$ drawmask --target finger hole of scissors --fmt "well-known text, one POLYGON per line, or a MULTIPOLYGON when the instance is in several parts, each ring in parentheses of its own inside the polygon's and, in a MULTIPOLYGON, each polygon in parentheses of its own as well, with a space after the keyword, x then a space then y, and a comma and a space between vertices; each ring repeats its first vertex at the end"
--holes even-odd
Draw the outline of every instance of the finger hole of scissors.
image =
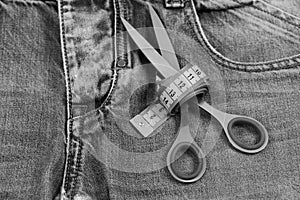
POLYGON ((229 136, 237 146, 241 148, 240 150, 241 150, 247 153, 251 153, 253 152, 247 150, 255 150, 259 149, 266 143, 267 137, 267 133, 265 129, 260 123, 253 119, 244 117, 237 117, 233 119, 228 123, 227 131, 229 136), (254 144, 248 144, 250 143, 244 141, 242 142, 240 138, 245 135, 245 132, 254 132, 256 133, 256 140, 254 144), (248 131, 245 131, 245 129, 248 129, 248 131))
POLYGON ((177 144, 171 153, 170 158, 171 163, 168 166, 171 173, 176 179, 182 182, 189 183, 187 182, 192 182, 196 181, 202 177, 205 171, 206 165, 206 161, 204 157, 204 155, 201 149, 193 143, 183 142, 178 144, 177 144), (190 151, 193 155, 196 160, 195 162, 194 160, 194 168, 192 172, 191 173, 187 173, 182 170, 182 171, 175 167, 175 161, 179 159, 182 155, 188 151, 190 151))

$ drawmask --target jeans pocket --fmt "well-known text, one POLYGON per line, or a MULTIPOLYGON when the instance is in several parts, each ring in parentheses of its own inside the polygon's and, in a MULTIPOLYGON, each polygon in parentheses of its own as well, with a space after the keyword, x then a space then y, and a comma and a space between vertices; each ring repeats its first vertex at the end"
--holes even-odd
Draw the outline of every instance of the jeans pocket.
MULTIPOLYGON (((300 19, 296 16, 290 14, 263 1, 255 1, 247 4, 243 1, 235 1, 228 1, 240 5, 235 7, 227 7, 224 9, 207 7, 205 10, 192 4, 193 10, 190 20, 195 31, 199 42, 203 45, 218 63, 225 67, 238 70, 255 71, 275 70, 279 69, 296 67, 300 60, 299 50, 300 46, 300 19)), ((210 1, 216 4, 220 1, 210 1)))

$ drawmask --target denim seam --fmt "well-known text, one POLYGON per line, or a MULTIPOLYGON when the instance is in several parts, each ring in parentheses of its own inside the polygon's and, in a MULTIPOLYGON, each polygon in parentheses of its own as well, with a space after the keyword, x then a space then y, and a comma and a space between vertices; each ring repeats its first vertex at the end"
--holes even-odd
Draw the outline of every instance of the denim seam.
POLYGON ((66 170, 67 172, 65 176, 65 182, 63 186, 62 195, 62 199, 74 199, 79 190, 82 185, 82 181, 81 174, 83 167, 84 160, 83 149, 84 144, 83 143, 78 137, 72 136, 72 137, 68 150, 69 155, 67 158, 66 170))
POLYGON ((71 119, 71 107, 72 107, 71 103, 72 95, 71 97, 70 81, 68 65, 68 61, 66 53, 65 34, 65 28, 63 18, 63 9, 61 4, 61 0, 58 1, 59 10, 60 30, 61 41, 62 55, 64 71, 66 81, 67 110, 67 120, 66 141, 66 156, 64 173, 63 177, 63 181, 61 189, 61 199, 65 199, 66 197, 66 185, 67 173, 69 170, 67 166, 68 166, 69 159, 69 154, 70 136, 72 128, 72 122, 68 120, 71 119))
POLYGON ((122 33, 123 26, 121 22, 120 17, 123 17, 124 19, 128 19, 128 6, 125 2, 124 0, 113 0, 114 14, 114 40, 113 38, 114 53, 113 58, 114 56, 114 61, 112 64, 112 73, 111 78, 112 80, 110 84, 110 90, 108 91, 106 99, 103 102, 97 109, 100 113, 103 108, 111 103, 111 100, 118 82, 118 78, 119 74, 118 71, 124 69, 129 68, 127 67, 120 67, 118 66, 118 62, 121 58, 126 64, 126 66, 129 66, 129 60, 132 56, 127 54, 127 50, 128 38, 125 37, 124 34, 120 34, 120 30, 122 33))
MULTIPOLYGON (((75 136, 72 129, 73 127, 73 120, 75 120, 72 116, 72 92, 70 83, 69 64, 66 46, 65 28, 63 14, 72 9, 69 3, 66 7, 61 0, 59 0, 59 14, 61 34, 61 41, 63 58, 63 62, 66 81, 67 95, 67 109, 68 107, 67 116, 67 125, 66 148, 66 163, 65 167, 62 187, 61 192, 61 199, 73 199, 80 189, 81 185, 81 172, 84 164, 83 159, 84 159, 83 150, 84 143, 82 142, 80 138, 75 136)), ((114 61, 111 67, 112 72, 111 79, 110 88, 106 94, 106 98, 102 103, 96 110, 96 111, 100 111, 106 105, 110 104, 111 99, 116 87, 118 79, 118 71, 124 68, 118 67, 117 61, 121 58, 128 64, 128 57, 125 53, 127 52, 126 47, 127 43, 126 39, 122 33, 120 38, 117 31, 117 23, 121 23, 119 19, 120 15, 125 18, 129 17, 125 13, 126 9, 126 3, 119 0, 113 0, 120 4, 118 8, 114 3, 114 7, 115 11, 114 15, 115 19, 114 30, 114 61), (124 9, 120 9, 122 5, 124 9)), ((86 113, 82 113, 79 120, 83 120, 85 118, 82 116, 87 116, 95 113, 95 109, 93 111, 86 113)), ((79 128, 81 133, 84 125, 80 122, 79 128)))
POLYGON ((25 0, 1 0, 1 2, 8 3, 23 3, 37 5, 40 3, 42 3, 46 4, 50 6, 53 6, 57 7, 58 2, 56 1, 50 1, 34 0, 29 0, 31 1, 25 0))
MULTIPOLYGON (((255 3, 256 5, 253 4, 252 7, 263 12, 276 18, 290 24, 291 25, 296 26, 294 27, 300 28, 299 24, 295 23, 285 19, 285 18, 278 16, 263 9, 262 5, 259 4, 268 4, 270 6, 275 7, 272 9, 276 9, 281 12, 285 14, 291 15, 293 18, 297 18, 297 17, 290 14, 282 10, 267 3, 263 1, 258 1, 255 3)), ((235 1, 237 0, 232 0, 235 1)))
MULTIPOLYGON (((274 17, 278 19, 286 22, 292 25, 297 27, 298 28, 300 27, 299 25, 300 23, 299 18, 285 11, 262 0, 252 0, 252 2, 244 3, 245 2, 240 2, 240 0, 231 0, 231 1, 236 3, 240 5, 241 6, 250 5, 248 6, 252 5, 252 7, 265 13, 274 17), (272 11, 274 12, 275 9, 276 10, 286 15, 290 15, 293 19, 297 19, 299 23, 295 22, 292 22, 284 18, 272 13, 272 11), (266 6, 271 9, 274 9, 271 11, 269 12, 263 8, 267 7, 266 6)), ((228 8, 231 9, 233 8, 228 8)), ((292 20, 295 21, 297 20, 292 20)))
POLYGON ((114 2, 115 20, 115 29, 114 27, 115 33, 115 38, 116 44, 115 48, 116 54, 116 60, 118 67, 123 68, 130 68, 130 66, 128 62, 129 60, 130 54, 127 53, 128 37, 124 35, 124 27, 121 21, 120 17, 123 17, 124 19, 128 19, 129 14, 130 16, 130 11, 129 6, 126 2, 125 0, 115 0, 117 1, 112 1, 114 2), (125 62, 125 66, 119 66, 118 63, 121 59, 125 62))
POLYGON ((192 14, 190 15, 191 21, 194 28, 197 40, 206 47, 207 51, 216 62, 226 68, 235 70, 239 71, 252 72, 260 72, 276 70, 285 69, 295 68, 299 66, 300 60, 300 55, 296 55, 284 58, 269 61, 252 63, 250 62, 237 62, 229 59, 220 54, 215 48, 211 45, 206 37, 201 25, 199 18, 197 15, 195 7, 193 1, 190 1, 190 5, 192 9, 192 14))
POLYGON ((73 199, 77 192, 79 187, 80 172, 82 168, 82 154, 83 144, 80 139, 75 137, 72 130, 73 123, 72 116, 72 94, 70 82, 69 65, 67 54, 66 43, 65 31, 64 18, 63 13, 64 15, 64 9, 62 4, 62 0, 58 0, 59 11, 60 29, 61 43, 63 63, 65 77, 66 81, 67 109, 67 121, 66 146, 66 156, 64 173, 62 186, 61 191, 61 199, 73 199))

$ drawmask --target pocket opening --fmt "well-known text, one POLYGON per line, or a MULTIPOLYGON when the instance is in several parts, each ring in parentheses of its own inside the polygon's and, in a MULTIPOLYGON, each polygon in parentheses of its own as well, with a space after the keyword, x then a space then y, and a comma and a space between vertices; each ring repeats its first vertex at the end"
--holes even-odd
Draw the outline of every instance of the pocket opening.
MULTIPOLYGON (((193 26, 197 37, 198 42, 205 47, 207 51, 216 63, 217 63, 223 67, 231 69, 240 71, 255 72, 259 72, 275 70, 295 68, 299 66, 300 60, 300 54, 297 54, 290 56, 281 57, 277 59, 272 59, 265 61, 250 62, 236 61, 229 58, 220 53, 209 41, 204 31, 195 7, 194 2, 191 2, 192 12, 190 19, 191 26, 193 26)), ((285 17, 292 22, 288 23, 295 26, 300 27, 300 19, 295 16, 285 13, 279 9, 273 6, 272 7, 268 7, 269 4, 261 1, 254 1, 255 5, 250 6, 263 12, 262 9, 269 14, 266 10, 266 8, 270 8, 274 12, 270 14, 274 17, 275 14, 279 16, 275 18, 286 21, 281 18, 285 17), (282 13, 286 15, 278 15, 282 13)), ((234 2, 238 2, 234 0, 234 2)))

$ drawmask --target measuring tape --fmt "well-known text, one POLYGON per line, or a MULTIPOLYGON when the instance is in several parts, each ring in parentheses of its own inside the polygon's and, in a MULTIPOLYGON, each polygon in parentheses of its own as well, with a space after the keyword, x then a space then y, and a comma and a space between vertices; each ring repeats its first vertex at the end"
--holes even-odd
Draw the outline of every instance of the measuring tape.
POLYGON ((201 71, 199 67, 194 65, 187 65, 173 76, 166 79, 161 83, 160 88, 158 92, 158 99, 139 114, 132 118, 130 122, 144 137, 148 137, 150 135, 161 125, 169 118, 171 112, 178 103, 184 99, 185 101, 197 94, 205 92, 208 85, 208 78, 203 71, 201 71), (185 97, 190 96, 188 99, 185 97), (195 95, 192 95, 193 92, 195 95))

